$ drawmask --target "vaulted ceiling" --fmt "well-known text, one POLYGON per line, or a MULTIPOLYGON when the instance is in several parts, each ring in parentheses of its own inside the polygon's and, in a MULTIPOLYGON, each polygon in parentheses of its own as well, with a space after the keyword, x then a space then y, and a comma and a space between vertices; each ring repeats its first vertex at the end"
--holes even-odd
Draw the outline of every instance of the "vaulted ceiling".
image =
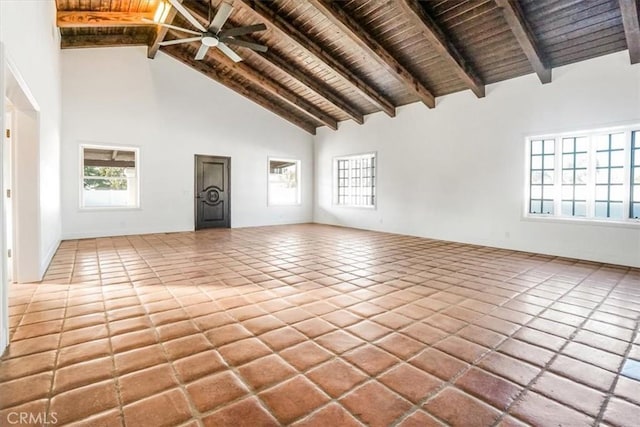
MULTIPOLYGON (((352 0, 339 1, 319 0, 183 0, 182 5, 206 27, 223 1, 233 4, 233 10, 224 28, 264 23, 267 30, 236 38, 265 45, 269 49, 263 53, 233 44, 232 49, 244 60, 236 63, 218 49, 209 49, 203 60, 194 60, 201 41, 164 46, 160 42, 192 36, 150 22, 161 0, 56 0, 62 48, 140 45, 148 46, 148 57, 153 59, 159 50, 250 99, 312 134, 322 125, 337 130, 338 122, 349 120, 362 124, 364 115, 380 111, 394 117, 397 106, 420 101, 430 108, 437 108, 436 97, 469 89, 477 97, 485 97, 485 85, 535 72, 542 84, 552 84, 552 68, 627 49, 631 63, 640 63, 640 0, 352 0)), ((172 7, 164 23, 194 30, 194 26, 172 7)))

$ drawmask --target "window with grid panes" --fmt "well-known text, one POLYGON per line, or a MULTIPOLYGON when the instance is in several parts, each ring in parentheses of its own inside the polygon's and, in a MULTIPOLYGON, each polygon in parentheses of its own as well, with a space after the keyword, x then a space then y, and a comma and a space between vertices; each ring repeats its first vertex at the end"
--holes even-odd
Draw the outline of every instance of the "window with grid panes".
POLYGON ((630 207, 630 217, 636 219, 640 219, 640 131, 634 131, 632 135, 631 168, 631 189, 630 194, 631 198, 630 207))
POLYGON ((625 221, 637 223, 640 218, 640 149, 638 140, 640 133, 640 125, 612 130, 597 130, 527 139, 528 190, 527 205, 528 216, 537 217, 556 217, 599 220, 604 221, 625 221))
POLYGON ((376 159, 375 153, 369 153, 367 154, 350 156, 337 158, 334 160, 335 178, 334 201, 336 205, 350 206, 371 207, 375 206, 375 181, 376 159))

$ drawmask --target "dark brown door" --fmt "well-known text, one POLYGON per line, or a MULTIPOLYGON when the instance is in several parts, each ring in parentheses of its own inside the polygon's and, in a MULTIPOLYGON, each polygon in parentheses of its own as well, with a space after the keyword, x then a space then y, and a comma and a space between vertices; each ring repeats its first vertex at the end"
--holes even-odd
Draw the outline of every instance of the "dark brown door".
POLYGON ((230 158, 226 157, 219 157, 195 155, 195 169, 196 173, 195 182, 195 229, 222 227, 226 228, 230 227, 230 158))

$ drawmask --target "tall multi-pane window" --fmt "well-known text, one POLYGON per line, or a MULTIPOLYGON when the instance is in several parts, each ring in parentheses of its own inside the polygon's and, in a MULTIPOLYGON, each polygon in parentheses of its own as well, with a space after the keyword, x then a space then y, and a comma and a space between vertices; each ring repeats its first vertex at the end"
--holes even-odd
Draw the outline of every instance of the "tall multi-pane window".
POLYGON ((531 141, 530 170, 530 194, 529 213, 539 213, 554 214, 553 193, 553 187, 555 180, 555 141, 552 139, 539 139, 531 141))
POLYGON ((618 221, 640 220, 640 125, 612 130, 598 130, 527 139, 528 184, 527 211, 530 216, 560 217, 618 221))
POLYGON ((571 137, 562 139, 562 196, 561 211, 562 215, 582 217, 586 217, 587 182, 588 180, 587 170, 588 162, 588 138, 584 137, 571 137))
POLYGON ((636 219, 640 219, 640 131, 635 131, 632 133, 631 170, 631 190, 630 217, 636 219))
POLYGON ((336 158, 334 162, 335 185, 334 200, 335 204, 349 206, 354 206, 371 207, 375 206, 375 199, 376 157, 374 152, 366 154, 336 158))

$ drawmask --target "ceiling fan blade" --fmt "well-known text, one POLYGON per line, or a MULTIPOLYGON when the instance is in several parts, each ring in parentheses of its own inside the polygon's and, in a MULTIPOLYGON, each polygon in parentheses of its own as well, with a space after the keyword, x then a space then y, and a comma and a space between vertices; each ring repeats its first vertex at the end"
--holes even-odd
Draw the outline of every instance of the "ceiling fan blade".
POLYGON ((217 34, 220 30, 229 17, 233 9, 230 3, 222 2, 217 12, 209 26, 208 31, 217 34))
POLYGON ((222 42, 234 45, 236 45, 248 48, 257 51, 261 52, 265 52, 268 50, 267 46, 242 40, 231 38, 225 38, 220 40, 222 41, 222 42))
POLYGON ((152 20, 143 17, 142 21, 147 22, 151 24, 157 25, 168 28, 178 31, 196 35, 201 35, 201 32, 199 32, 192 30, 176 26, 169 24, 162 23, 158 23, 152 20))
POLYGON ((219 49, 227 56, 235 62, 239 62, 243 59, 235 52, 223 42, 220 42, 217 46, 218 50, 219 49))
POLYGON ((186 19, 196 28, 203 32, 206 32, 206 28, 181 4, 179 0, 169 0, 172 6, 186 19))
POLYGON ((209 48, 209 46, 207 46, 204 44, 202 44, 199 49, 195 57, 196 60, 200 60, 204 59, 209 48))
POLYGON ((178 44, 183 43, 187 43, 201 40, 201 37, 192 37, 190 38, 178 39, 160 42, 159 45, 162 46, 166 46, 178 44))
POLYGON ((239 27, 225 30, 222 30, 217 34, 221 37, 239 36, 259 31, 263 31, 267 29, 266 25, 261 23, 261 24, 252 25, 239 27))

